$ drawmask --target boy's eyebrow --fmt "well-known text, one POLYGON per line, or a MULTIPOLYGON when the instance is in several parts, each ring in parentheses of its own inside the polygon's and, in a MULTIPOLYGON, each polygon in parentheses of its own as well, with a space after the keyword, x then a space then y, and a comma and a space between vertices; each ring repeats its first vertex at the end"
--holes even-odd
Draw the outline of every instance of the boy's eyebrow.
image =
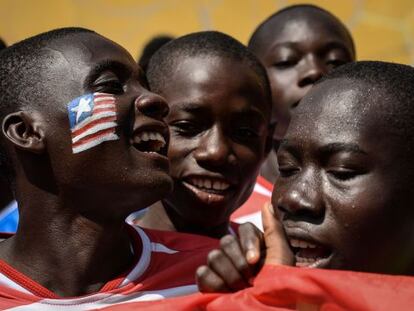
POLYGON ((293 49, 297 49, 298 42, 276 42, 268 48, 268 51, 274 50, 274 49, 283 47, 287 47, 293 49))
POLYGON ((283 139, 279 140, 279 146, 278 151, 283 149, 285 150, 297 158, 300 158, 300 153, 296 145, 290 143, 288 139, 283 139))
POLYGON ((366 152, 360 148, 358 144, 352 143, 331 143, 323 146, 319 149, 321 153, 331 153, 346 152, 357 153, 365 155, 367 155, 367 152, 366 152))
POLYGON ((266 119, 263 113, 259 109, 255 107, 252 107, 249 109, 242 110, 236 113, 240 116, 245 116, 252 119, 256 118, 261 120, 261 121, 265 122, 266 119))
MULTIPOLYGON (((206 111, 208 111, 208 109, 207 105, 201 105, 195 102, 180 102, 180 110, 182 110, 189 113, 202 113, 206 111)), ((253 118, 256 117, 262 119, 264 123, 265 119, 263 113, 261 113, 259 109, 255 108, 251 108, 249 109, 241 110, 235 113, 241 115, 245 115, 253 118)))
POLYGON ((86 79, 85 80, 85 86, 87 87, 91 85, 99 76, 102 72, 109 71, 114 71, 115 73, 122 72, 126 72, 126 76, 127 75, 131 74, 132 70, 128 66, 121 62, 112 60, 105 60, 101 62, 95 65, 95 66, 88 75, 86 79))
MULTIPOLYGON (((339 41, 333 41, 329 42, 323 46, 323 52, 326 52, 333 49, 340 49, 344 51, 349 53, 347 48, 346 45, 339 41)), ((270 47, 269 50, 274 50, 272 49, 278 48, 285 47, 293 49, 297 49, 300 44, 300 42, 293 42, 295 41, 289 42, 290 41, 286 42, 277 42, 270 47)))
POLYGON ((206 107, 199 104, 195 102, 180 102, 179 105, 180 105, 180 109, 178 110, 182 110, 190 113, 194 113, 201 112, 206 110, 206 107))
POLYGON ((329 42, 322 48, 323 52, 327 52, 334 49, 340 49, 348 53, 349 55, 349 51, 345 44, 339 41, 333 41, 329 42))
MULTIPOLYGON (((356 144, 354 143, 330 143, 319 148, 319 152, 325 154, 330 154, 342 152, 347 152, 356 153, 364 155, 368 154, 356 144)), ((285 139, 281 139, 283 140, 280 140, 279 149, 284 149, 294 154, 297 150, 296 146, 289 143, 289 140, 285 139)))

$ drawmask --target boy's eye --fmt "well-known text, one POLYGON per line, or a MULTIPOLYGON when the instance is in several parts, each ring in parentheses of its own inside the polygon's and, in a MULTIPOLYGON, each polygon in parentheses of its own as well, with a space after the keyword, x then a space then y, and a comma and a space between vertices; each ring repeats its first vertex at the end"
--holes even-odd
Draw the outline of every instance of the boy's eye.
POLYGON ((280 165, 279 168, 279 172, 281 177, 288 177, 292 176, 301 170, 297 167, 292 165, 280 165))
POLYGON ((273 64, 274 67, 278 69, 286 69, 295 66, 297 63, 297 61, 293 59, 289 59, 287 60, 279 61, 273 64))
POLYGON ((278 168, 280 176, 285 178, 290 177, 294 175, 300 171, 301 169, 300 161, 298 161, 298 157, 294 156, 293 154, 286 150, 282 147, 282 149, 278 152, 277 156, 278 164, 278 168))
POLYGON ((94 88, 97 92, 101 92, 113 94, 120 94, 124 92, 123 86, 120 82, 115 80, 110 80, 112 81, 104 81, 95 86, 95 88, 94 88))
POLYGON ((342 65, 346 63, 344 60, 338 59, 331 59, 326 62, 326 64, 332 68, 332 69, 342 65))
POLYGON ((332 169, 328 170, 328 174, 329 174, 336 179, 342 181, 347 181, 352 179, 358 176, 363 174, 363 173, 356 170, 343 168, 340 168, 336 169, 332 169))
POLYGON ((201 132, 202 130, 200 126, 190 121, 178 121, 171 124, 170 125, 174 130, 176 132, 184 136, 193 136, 201 132))
POLYGON ((246 139, 257 138, 259 135, 256 131, 250 128, 238 128, 234 133, 237 138, 242 139, 246 139))
POLYGON ((97 79, 96 79, 93 85, 94 90, 98 92, 103 92, 113 94, 119 94, 123 93, 124 90, 123 85, 116 75, 115 74, 111 72, 106 72, 108 73, 104 73, 97 79))

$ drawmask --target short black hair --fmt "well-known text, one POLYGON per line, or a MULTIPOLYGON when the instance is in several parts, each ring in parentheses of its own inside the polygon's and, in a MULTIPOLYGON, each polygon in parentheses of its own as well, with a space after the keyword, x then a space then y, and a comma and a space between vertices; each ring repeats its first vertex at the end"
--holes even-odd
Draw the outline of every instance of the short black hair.
MULTIPOLYGON (((76 34, 83 33, 95 33, 85 28, 72 28, 63 28, 54 30, 37 35, 16 43, 5 49, 0 52, 0 124, 2 124, 4 117, 10 113, 23 109, 39 105, 43 102, 47 102, 43 91, 45 88, 44 81, 39 78, 44 70, 48 68, 48 61, 51 61, 50 52, 46 49, 51 43, 76 34)), ((0 132, 0 170, 8 175, 13 173, 9 157, 7 155, 5 146, 2 137, 3 136, 0 132)))
MULTIPOLYGON (((378 61, 360 61, 342 65, 332 71, 323 77, 316 83, 314 87, 325 82, 333 80, 338 80, 341 85, 348 82, 357 89, 360 88, 362 93, 374 101, 376 113, 380 119, 387 123, 387 128, 396 136, 402 138, 405 143, 410 145, 408 147, 414 155, 414 106, 413 102, 414 96, 414 68, 410 66, 401 64, 378 61)), ((363 105, 369 105, 365 101, 363 105)))
POLYGON ((160 49, 161 47, 169 42, 174 39, 174 37, 167 35, 157 35, 147 42, 143 49, 142 53, 138 60, 138 65, 142 68, 144 72, 146 72, 150 60, 154 53, 160 49))
POLYGON ((168 82, 166 78, 176 66, 178 62, 187 57, 202 56, 216 56, 239 61, 247 65, 258 77, 266 99, 271 107, 271 95, 270 86, 266 71, 260 62, 247 47, 229 35, 215 31, 203 31, 186 35, 176 39, 166 44, 155 53, 151 59, 147 71, 147 76, 151 90, 158 92, 161 87, 168 82))
POLYGON ((335 21, 339 26, 343 28, 344 32, 348 38, 350 42, 353 54, 356 55, 355 45, 351 34, 348 28, 334 15, 330 12, 318 6, 310 4, 299 4, 297 5, 292 5, 284 8, 276 12, 270 16, 260 24, 256 28, 250 38, 248 43, 248 47, 253 50, 262 48, 261 47, 267 43, 263 41, 262 35, 266 26, 271 22, 280 17, 284 15, 291 14, 313 14, 311 13, 321 14, 335 21))

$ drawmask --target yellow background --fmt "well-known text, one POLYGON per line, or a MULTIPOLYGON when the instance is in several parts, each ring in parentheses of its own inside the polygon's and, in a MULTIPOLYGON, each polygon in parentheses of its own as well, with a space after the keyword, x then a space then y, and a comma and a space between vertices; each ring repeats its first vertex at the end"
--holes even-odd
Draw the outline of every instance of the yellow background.
MULTIPOLYGON (((38 33, 58 27, 71 26, 80 26, 93 29, 126 47, 135 58, 139 55, 144 44, 155 34, 170 34, 176 36, 195 31, 215 29, 225 32, 245 43, 258 23, 277 10, 287 5, 295 3, 304 3, 304 1, 272 0, 114 0, 0 0, 0 36, 9 44, 38 33)), ((348 25, 356 41, 358 59, 377 59, 414 64, 414 0, 320 0, 307 2, 319 5, 331 11, 348 25)))

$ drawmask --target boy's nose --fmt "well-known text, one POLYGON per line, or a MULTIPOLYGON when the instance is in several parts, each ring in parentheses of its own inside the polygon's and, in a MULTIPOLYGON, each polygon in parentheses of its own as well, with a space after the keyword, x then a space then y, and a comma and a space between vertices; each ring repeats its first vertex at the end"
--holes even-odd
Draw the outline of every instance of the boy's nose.
POLYGON ((325 212, 325 207, 320 193, 321 187, 313 182, 312 182, 299 178, 295 182, 286 188, 280 196, 276 203, 278 207, 285 216, 285 218, 306 221, 318 221, 323 219, 325 212))
POLYGON ((169 108, 164 98, 154 93, 147 91, 138 97, 135 101, 135 109, 144 115, 152 118, 160 120, 166 117, 169 112, 169 108))
POLYGON ((207 168, 210 167, 215 167, 235 162, 235 157, 231 150, 230 143, 227 138, 218 127, 212 127, 209 131, 205 133, 201 140, 197 149, 195 150, 194 155, 195 160, 202 166, 207 168))
POLYGON ((305 87, 309 85, 312 85, 317 82, 320 78, 327 73, 326 65, 322 62, 324 61, 319 60, 317 56, 310 56, 306 58, 298 80, 298 86, 301 87, 305 87))

